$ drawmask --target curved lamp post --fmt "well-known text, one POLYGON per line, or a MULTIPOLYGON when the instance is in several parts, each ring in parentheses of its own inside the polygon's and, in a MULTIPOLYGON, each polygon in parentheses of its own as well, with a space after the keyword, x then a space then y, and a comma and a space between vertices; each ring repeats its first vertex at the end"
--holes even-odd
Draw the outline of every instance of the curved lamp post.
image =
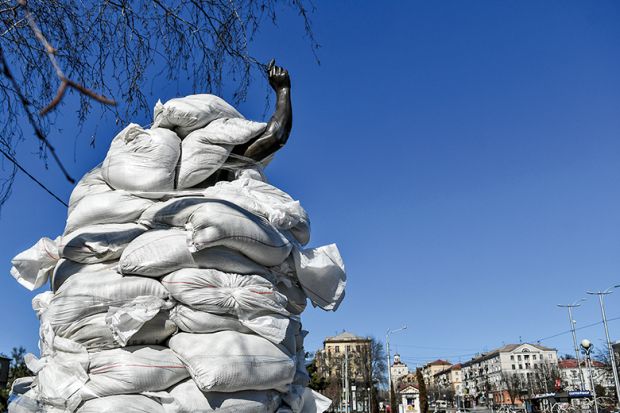
POLYGON ((576 308, 581 306, 581 302, 586 301, 583 298, 576 301, 571 304, 559 304, 556 306, 563 308, 567 308, 568 312, 571 334, 572 332, 572 336, 574 348, 579 374, 582 389, 586 388, 585 387, 585 381, 583 371, 582 371, 580 358, 576 335, 575 326, 575 321, 572 315, 572 309, 576 308))
POLYGON ((620 285, 615 285, 610 287, 603 291, 594 292, 590 291, 587 291, 587 294, 592 295, 598 295, 603 322, 607 343, 611 367, 612 369, 618 403, 620 403, 620 381, 618 375, 617 367, 615 359, 615 355, 613 349, 609 333, 605 309, 603 297, 606 295, 611 294, 615 288, 620 287, 620 285))

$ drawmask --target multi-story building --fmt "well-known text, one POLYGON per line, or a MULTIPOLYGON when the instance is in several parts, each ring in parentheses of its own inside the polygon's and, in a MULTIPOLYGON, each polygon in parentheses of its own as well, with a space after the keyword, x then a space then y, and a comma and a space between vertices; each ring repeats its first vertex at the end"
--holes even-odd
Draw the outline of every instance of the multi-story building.
POLYGON ((447 370, 452 364, 445 360, 439 359, 426 364, 422 368, 422 375, 427 386, 434 386, 434 378, 437 373, 447 370))
POLYGON ((438 388, 440 393, 447 394, 451 400, 453 395, 455 398, 459 398, 463 396, 462 370, 462 366, 460 363, 451 366, 448 368, 435 374, 433 381, 435 386, 438 388))
POLYGON ((370 389, 371 345, 371 339, 367 337, 360 337, 348 332, 344 332, 336 336, 326 338, 323 343, 324 349, 317 351, 315 358, 317 373, 329 383, 328 387, 323 393, 334 401, 331 407, 345 411, 366 411, 370 402, 370 396, 367 389, 370 389))
POLYGON ((395 354, 394 356, 392 365, 390 367, 390 373, 392 382, 392 386, 396 387, 400 379, 410 373, 407 364, 403 363, 400 358, 400 354, 395 354))
POLYGON ((576 358, 559 360, 558 365, 561 377, 562 387, 566 390, 592 390, 591 382, 593 381, 595 386, 600 386, 606 389, 614 389, 614 384, 613 373, 610 366, 595 360, 592 360, 591 370, 587 368, 585 361, 581 359, 581 371, 583 374, 584 383, 582 388, 580 373, 576 358))
MULTIPOLYGON (((509 344, 489 352, 481 354, 469 361, 462 364, 462 369, 464 389, 467 398, 475 404, 493 402, 498 404, 514 402, 520 404, 520 400, 517 400, 518 390, 525 386, 536 386, 535 379, 557 365, 557 350, 536 344, 522 343, 520 344, 509 344)), ((539 384, 543 386, 547 382, 539 384)))

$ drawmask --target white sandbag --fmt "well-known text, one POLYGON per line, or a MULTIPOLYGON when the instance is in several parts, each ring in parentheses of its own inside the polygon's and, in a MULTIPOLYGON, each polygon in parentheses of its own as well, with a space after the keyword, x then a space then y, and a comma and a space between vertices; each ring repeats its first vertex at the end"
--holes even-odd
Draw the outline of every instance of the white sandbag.
POLYGON ((195 252, 209 247, 222 246, 238 251, 260 264, 266 266, 273 266, 282 263, 290 253, 292 247, 290 242, 267 220, 227 201, 197 197, 172 199, 163 203, 156 204, 145 211, 138 222, 151 227, 161 227, 166 226, 185 227, 191 231, 189 247, 191 252, 195 252))
POLYGON ((93 399, 85 402, 78 408, 77 413, 166 413, 166 411, 160 403, 146 396, 135 394, 130 395, 115 395, 93 399))
POLYGON ((288 256, 292 248, 291 243, 271 224, 265 219, 257 216, 233 204, 222 201, 220 202, 207 202, 197 209, 189 218, 186 228, 191 231, 191 239, 190 250, 195 251, 217 246, 224 246, 240 252, 260 264, 267 266, 273 266, 282 263, 288 256))
POLYGON ((24 358, 27 368, 37 375, 36 383, 37 399, 43 404, 54 408, 46 411, 74 411, 81 401, 79 391, 88 379, 87 370, 89 362, 89 356, 85 347, 75 342, 54 335, 50 329, 46 329, 45 322, 41 327, 41 358, 37 358, 32 354, 27 354, 24 358))
MULTIPOLYGON (((79 343, 85 346, 89 351, 111 349, 121 347, 123 343, 119 343, 113 331, 112 326, 106 323, 107 313, 98 313, 81 318, 72 323, 60 326, 56 331, 58 335, 79 343)), ((170 319, 168 311, 160 311, 157 315, 144 323, 140 329, 129 338, 125 344, 130 346, 152 344, 162 344, 173 334, 177 331, 177 327, 170 319)))
POLYGON ((177 188, 181 189, 193 187, 206 179, 224 164, 234 146, 244 144, 264 131, 266 127, 265 123, 254 122, 239 118, 221 118, 213 121, 203 128, 194 131, 185 137, 182 143, 182 149, 177 178, 177 188))
POLYGON ((8 402, 8 413, 38 413, 41 411, 41 407, 38 401, 38 396, 37 391, 33 389, 23 394, 13 394, 9 397, 8 402))
MULTIPOLYGON (((286 340, 288 339, 287 335, 291 324, 290 319, 284 316, 276 315, 266 315, 240 320, 234 316, 222 314, 217 314, 196 310, 190 307, 178 303, 170 312, 170 319, 178 326, 181 331, 192 333, 212 333, 220 331, 235 331, 243 333, 258 334, 267 339, 277 344, 281 343, 288 349, 290 348, 286 340)), ((291 349, 291 353, 295 353, 295 349, 291 349)))
POLYGON ((233 107, 221 98, 217 96, 209 94, 197 94, 180 98, 176 98, 169 100, 164 104, 158 101, 154 109, 154 117, 153 128, 167 128, 173 130, 182 138, 183 138, 193 131, 203 127, 214 120, 221 118, 243 118, 243 116, 233 107))
POLYGON ((40 315, 41 322, 48 322, 55 328, 71 323, 83 317, 94 314, 107 312, 111 306, 118 306, 129 303, 138 297, 145 296, 156 298, 164 302, 169 298, 169 292, 157 281, 149 278, 130 276, 123 276, 113 271, 108 270, 94 273, 83 273, 75 274, 60 287, 47 304, 38 295, 33 302, 33 307, 40 315))
POLYGON ((159 346, 152 345, 150 346, 141 346, 127 347, 120 349, 106 350, 90 354, 89 379, 79 393, 83 400, 113 395, 139 393, 149 391, 157 391, 166 389, 187 377, 188 373, 184 366, 170 349, 159 346))
POLYGON ((45 237, 39 240, 34 246, 20 253, 11 260, 12 266, 10 271, 11 275, 23 286, 31 291, 40 287, 45 284, 52 273, 56 264, 60 258, 58 249, 59 237, 55 241, 45 237))
POLYGON ((298 413, 323 413, 327 411, 331 405, 332 401, 328 398, 321 394, 309 388, 305 388, 302 397, 301 403, 301 407, 298 413))
POLYGON ((227 314, 234 315, 241 319, 256 315, 277 314, 288 315, 285 309, 286 303, 286 297, 276 291, 272 283, 260 276, 225 273, 211 269, 180 269, 166 276, 161 281, 162 285, 168 290, 173 298, 197 310, 221 314, 227 314))
POLYGON ((181 331, 192 333, 212 333, 220 331, 236 331, 244 333, 253 333, 250 329, 246 327, 234 316, 223 314, 217 314, 196 310, 182 304, 177 304, 170 312, 170 319, 178 326, 181 331))
POLYGON ((66 222, 65 233, 69 233, 81 227, 98 224, 119 224, 133 222, 137 220, 146 209, 154 203, 153 201, 135 196, 125 191, 109 189, 109 191, 96 194, 88 195, 81 199, 69 214, 66 222))
POLYGON ((219 413, 273 413, 277 409, 282 399, 277 391, 244 391, 233 393, 209 392, 202 392, 192 379, 179 383, 169 390, 169 394, 173 400, 172 405, 175 413, 205 413, 215 411, 219 413))
POLYGON ((103 163, 103 177, 112 188, 130 191, 165 191, 174 189, 176 167, 180 156, 181 141, 175 133, 167 129, 161 128, 143 129, 138 125, 132 123, 120 132, 112 141, 109 150, 103 163))
POLYGON ((132 241, 122 253, 119 264, 119 271, 124 274, 134 274, 155 277, 161 276, 182 268, 210 268, 240 274, 255 274, 267 277, 271 276, 269 270, 237 252, 223 247, 208 248, 194 253, 190 252, 188 245, 188 232, 179 228, 168 228, 170 229, 151 230, 141 235, 132 241))
POLYGON ((246 178, 241 178, 231 181, 222 181, 204 190, 204 197, 226 200, 266 219, 279 229, 289 229, 299 243, 304 245, 310 240, 310 221, 307 213, 301 206, 299 202, 283 191, 261 180, 246 178))
POLYGON ((77 205, 84 197, 111 191, 112 189, 105 181, 103 178, 101 165, 98 165, 83 176, 72 191, 69 201, 68 213, 70 214, 77 205))
POLYGON ((116 261, 108 261, 100 263, 88 264, 79 263, 68 259, 63 258, 58 261, 55 267, 52 275, 51 286, 52 291, 57 291, 64 282, 72 276, 79 273, 94 273, 105 270, 114 270, 119 263, 116 261))
POLYGON ((336 311, 341 302, 344 297, 346 282, 346 274, 343 262, 337 247, 334 243, 329 245, 310 249, 301 249, 295 248, 293 252, 298 280, 301 286, 314 305, 326 310, 336 311))
POLYGON ((295 373, 295 361, 279 346, 257 335, 246 334, 230 331, 223 331, 210 334, 200 334, 178 333, 169 340, 169 346, 179 357, 187 367, 193 379, 202 391, 233 392, 247 390, 267 390, 271 389, 285 392, 292 381, 295 373))
POLYGON ((59 243, 60 256, 77 262, 89 264, 113 260, 120 257, 125 247, 135 238, 147 230, 145 226, 132 223, 127 223, 123 224, 102 224, 83 227, 79 229, 61 237, 59 243))

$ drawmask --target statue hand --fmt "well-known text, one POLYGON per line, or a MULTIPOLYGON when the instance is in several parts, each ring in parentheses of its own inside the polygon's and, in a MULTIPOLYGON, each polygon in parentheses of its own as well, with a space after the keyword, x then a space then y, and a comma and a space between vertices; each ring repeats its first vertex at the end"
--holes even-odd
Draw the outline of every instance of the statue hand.
POLYGON ((269 63, 268 70, 268 76, 269 82, 272 88, 277 92, 280 90, 290 88, 290 78, 287 70, 281 67, 275 65, 275 61, 273 60, 269 63))

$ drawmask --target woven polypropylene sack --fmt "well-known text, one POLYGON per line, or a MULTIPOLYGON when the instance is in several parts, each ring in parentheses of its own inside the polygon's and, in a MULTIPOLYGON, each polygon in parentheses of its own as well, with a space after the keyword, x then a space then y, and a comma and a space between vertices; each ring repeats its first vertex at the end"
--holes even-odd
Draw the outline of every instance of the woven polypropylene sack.
POLYGON ((272 391, 245 391, 233 393, 209 392, 202 392, 192 380, 186 380, 176 385, 168 391, 174 400, 175 413, 203 413, 215 411, 219 413, 273 413, 280 405, 281 398, 278 392, 272 391))
POLYGON ((41 317, 42 321, 49 322, 52 326, 57 327, 71 323, 83 317, 94 314, 107 312, 111 306, 118 306, 130 302, 137 297, 148 296, 164 300, 169 297, 168 291, 158 282, 149 278, 129 276, 124 276, 110 270, 91 273, 82 273, 76 274, 63 284, 53 296, 41 317))
POLYGON ((110 191, 112 189, 103 178, 102 169, 101 165, 98 165, 90 171, 85 174, 76 185, 71 194, 69 201, 68 213, 70 214, 75 207, 84 197, 110 191))
POLYGON ((239 118, 224 118, 214 120, 204 127, 194 131, 185 137, 182 143, 182 152, 178 170, 177 185, 178 189, 188 188, 198 184, 206 179, 223 165, 227 159, 231 150, 234 146, 243 144, 263 132, 266 127, 265 123, 254 122, 239 118))
POLYGON ((181 141, 175 133, 167 129, 161 128, 144 129, 136 124, 130 124, 114 138, 102 166, 102 175, 105 180, 112 188, 133 191, 165 191, 174 189, 176 173, 176 169, 180 155, 181 141))
POLYGON ((218 270, 206 269, 180 269, 164 277, 161 281, 163 285, 177 301, 181 302, 195 309, 220 314, 231 314, 242 318, 258 314, 265 314, 272 313, 288 315, 285 309, 287 298, 276 290, 271 282, 259 276, 224 273, 218 270))
POLYGON ((77 413, 168 413, 160 403, 150 398, 140 395, 113 395, 94 399, 86 401, 78 408, 77 413))
POLYGON ((239 274, 255 274, 270 277, 270 272, 266 267, 256 263, 238 252, 224 247, 209 248, 192 253, 188 246, 188 232, 179 228, 150 230, 133 240, 123 252, 119 264, 119 271, 124 274, 134 274, 155 277, 159 277, 183 268, 209 268, 239 274))
POLYGON ((183 138, 193 131, 203 127, 215 119, 224 118, 243 118, 243 116, 233 107, 221 98, 217 96, 209 94, 197 94, 178 98, 170 99, 164 104, 158 101, 154 109, 154 118, 153 127, 167 128, 173 130, 182 138, 183 138))
POLYGON ((169 342, 169 346, 179 357, 187 367, 192 377, 200 389, 204 391, 233 392, 248 390, 267 390, 271 389, 286 392, 288 385, 292 383, 296 368, 294 359, 279 346, 257 335, 246 334, 230 331, 224 331, 210 334, 201 334, 179 333, 173 336, 169 342))
POLYGON ((121 190, 111 190, 83 197, 75 206, 68 216, 65 229, 65 234, 82 227, 97 224, 119 224, 132 222, 136 221, 147 208, 153 204, 153 201, 135 196, 121 190))
POLYGON ((187 370, 174 353, 168 348, 154 345, 150 346, 137 346, 120 349, 106 350, 90 354, 90 364, 88 372, 89 380, 81 390, 80 394, 83 400, 113 395, 139 393, 149 391, 159 391, 170 387, 188 376, 187 370))
POLYGON ((240 252, 258 263, 267 266, 274 266, 283 262, 288 256, 292 248, 291 243, 267 220, 229 202, 222 201, 205 203, 195 210, 188 220, 187 227, 191 232, 191 240, 190 249, 194 251, 216 246, 224 246, 240 252))
POLYGON ((60 256, 71 260, 77 262, 88 264, 103 262, 118 259, 121 255, 125 247, 134 239, 148 229, 145 226, 131 223, 123 224, 102 224, 83 227, 79 229, 61 237, 59 243, 60 256))

